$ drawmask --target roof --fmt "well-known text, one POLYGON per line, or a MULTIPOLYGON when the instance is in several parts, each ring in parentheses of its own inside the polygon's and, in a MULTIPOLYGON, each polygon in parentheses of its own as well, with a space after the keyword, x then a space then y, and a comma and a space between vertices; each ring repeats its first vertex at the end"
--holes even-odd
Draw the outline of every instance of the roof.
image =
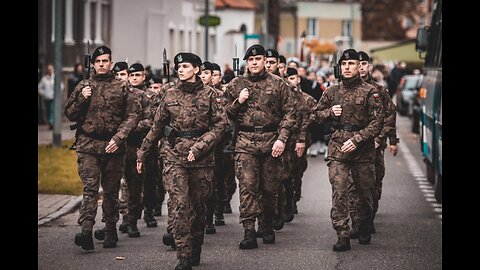
POLYGON ((256 9, 256 6, 253 0, 216 0, 215 3, 215 8, 218 9, 239 9, 252 10, 256 9))

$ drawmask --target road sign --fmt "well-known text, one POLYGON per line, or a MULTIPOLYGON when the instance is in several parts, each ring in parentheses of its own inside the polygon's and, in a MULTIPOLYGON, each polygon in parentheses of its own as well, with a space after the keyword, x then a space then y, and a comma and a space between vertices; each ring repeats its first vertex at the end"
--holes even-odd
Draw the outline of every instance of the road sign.
POLYGON ((260 39, 261 35, 260 37, 260 34, 253 33, 255 34, 245 34, 244 37, 246 39, 260 39))
MULTIPOLYGON (((221 22, 220 17, 212 15, 209 15, 208 18, 208 26, 218 26, 221 22)), ((206 16, 201 16, 198 21, 200 25, 205 26, 206 22, 206 16)))

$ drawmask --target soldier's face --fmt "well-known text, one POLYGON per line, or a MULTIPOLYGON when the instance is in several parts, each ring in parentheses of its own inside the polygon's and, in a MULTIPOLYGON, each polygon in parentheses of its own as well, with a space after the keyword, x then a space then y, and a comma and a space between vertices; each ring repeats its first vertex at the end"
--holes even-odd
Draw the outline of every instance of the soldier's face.
POLYGON ((218 84, 221 80, 221 75, 220 71, 216 70, 213 71, 213 72, 211 81, 213 85, 214 85, 218 84))
POLYGON ((195 82, 195 77, 194 75, 199 72, 200 68, 198 67, 192 67, 194 66, 190 63, 186 62, 187 63, 179 63, 178 66, 178 70, 177 70, 180 81, 195 82))
POLYGON ((156 93, 159 93, 161 88, 162 84, 158 83, 153 83, 155 84, 151 84, 149 87, 150 90, 156 93))
POLYGON ((359 70, 360 76, 363 77, 367 76, 369 72, 369 68, 370 64, 369 65, 368 61, 360 61, 359 70))
POLYGON ((342 75, 343 77, 348 79, 349 78, 355 77, 359 72, 359 61, 357 60, 342 60, 341 65, 342 75))
POLYGON ((283 76, 286 72, 287 68, 285 64, 283 63, 278 63, 277 67, 279 72, 282 77, 283 77, 283 76))
POLYGON ((110 54, 104 54, 96 57, 94 61, 94 67, 96 74, 107 74, 111 69, 112 63, 110 54))
POLYGON ((292 75, 287 78, 288 83, 293 86, 297 86, 300 82, 300 77, 297 75, 292 75))
POLYGON ((250 72, 254 75, 260 74, 263 70, 265 66, 265 56, 261 55, 257 55, 255 56, 249 56, 247 60, 247 67, 250 72))
POLYGON ((273 73, 277 70, 278 62, 276 58, 274 57, 267 57, 266 59, 266 63, 265 65, 267 72, 272 73, 273 73))
POLYGON ((127 70, 123 70, 115 73, 115 78, 120 79, 126 81, 128 81, 128 74, 127 70))
POLYGON ((129 83, 133 86, 137 86, 143 84, 144 80, 145 80, 145 76, 144 72, 140 71, 136 72, 133 72, 129 74, 128 75, 128 79, 129 83))
POLYGON ((203 83, 206 85, 210 83, 212 76, 212 71, 210 70, 203 70, 200 77, 201 77, 203 83))

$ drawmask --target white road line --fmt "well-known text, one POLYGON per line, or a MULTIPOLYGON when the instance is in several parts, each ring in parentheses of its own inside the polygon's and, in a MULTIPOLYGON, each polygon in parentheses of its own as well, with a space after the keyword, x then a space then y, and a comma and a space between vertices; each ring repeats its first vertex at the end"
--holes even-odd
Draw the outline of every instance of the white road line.
POLYGON ((424 195, 427 202, 429 202, 432 206, 433 210, 442 222, 442 204, 437 202, 434 197, 434 193, 433 186, 428 182, 426 177, 422 170, 421 170, 419 165, 411 153, 408 147, 403 144, 398 144, 400 152, 402 152, 405 158, 408 167, 410 172, 413 176, 417 183, 420 189, 424 195))

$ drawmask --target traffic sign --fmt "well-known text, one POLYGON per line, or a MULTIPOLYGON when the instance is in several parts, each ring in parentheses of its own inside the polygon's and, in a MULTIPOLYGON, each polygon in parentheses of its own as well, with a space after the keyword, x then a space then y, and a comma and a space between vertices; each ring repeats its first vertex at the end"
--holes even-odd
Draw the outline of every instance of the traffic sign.
MULTIPOLYGON (((208 18, 208 26, 218 26, 221 22, 220 17, 213 15, 209 15, 208 18)), ((206 22, 206 16, 201 16, 198 21, 200 25, 205 26, 206 22)))

